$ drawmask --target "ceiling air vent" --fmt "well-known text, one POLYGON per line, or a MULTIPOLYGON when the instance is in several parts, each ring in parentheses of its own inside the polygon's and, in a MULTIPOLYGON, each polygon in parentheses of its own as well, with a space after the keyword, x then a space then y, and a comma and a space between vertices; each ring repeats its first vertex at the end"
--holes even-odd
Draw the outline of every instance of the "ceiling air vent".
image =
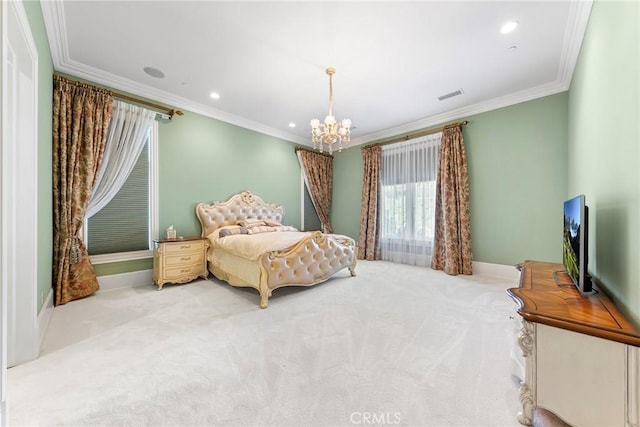
POLYGON ((439 96, 438 99, 440 101, 454 97, 462 94, 463 92, 462 88, 444 95, 439 96))

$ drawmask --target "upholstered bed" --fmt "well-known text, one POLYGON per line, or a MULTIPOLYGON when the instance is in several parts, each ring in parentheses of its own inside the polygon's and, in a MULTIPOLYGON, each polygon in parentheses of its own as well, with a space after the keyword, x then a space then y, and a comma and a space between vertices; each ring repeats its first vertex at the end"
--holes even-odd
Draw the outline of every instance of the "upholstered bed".
POLYGON ((354 240, 347 236, 332 234, 325 234, 319 231, 301 232, 292 227, 283 225, 284 207, 266 203, 258 196, 246 191, 235 195, 225 202, 217 202, 212 204, 200 203, 196 206, 196 214, 202 226, 202 237, 208 238, 210 244, 207 256, 208 267, 215 277, 234 286, 253 287, 260 293, 260 307, 266 308, 273 290, 285 286, 311 286, 325 281, 342 269, 348 268, 351 276, 355 276, 356 257, 354 240))

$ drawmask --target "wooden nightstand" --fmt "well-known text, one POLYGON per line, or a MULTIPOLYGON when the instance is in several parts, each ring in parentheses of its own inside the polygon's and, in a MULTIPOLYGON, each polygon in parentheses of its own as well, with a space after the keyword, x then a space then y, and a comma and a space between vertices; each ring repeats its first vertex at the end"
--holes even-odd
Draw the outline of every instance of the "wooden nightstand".
POLYGON ((187 237, 180 239, 172 239, 154 240, 154 250, 153 277, 154 283, 158 285, 158 290, 162 289, 164 283, 185 283, 193 280, 199 277, 206 279, 208 275, 206 258, 206 254, 208 247, 208 239, 200 237, 187 237))

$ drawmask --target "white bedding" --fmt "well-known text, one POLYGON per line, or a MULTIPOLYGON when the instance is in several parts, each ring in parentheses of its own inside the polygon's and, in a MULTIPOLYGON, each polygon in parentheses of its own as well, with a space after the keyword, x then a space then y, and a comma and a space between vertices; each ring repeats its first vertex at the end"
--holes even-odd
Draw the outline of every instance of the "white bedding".
POLYGON ((231 235, 224 237, 219 237, 219 232, 216 230, 208 236, 212 249, 219 248, 233 254, 251 260, 256 260, 260 255, 270 251, 284 250, 290 247, 312 232, 290 231, 267 232, 256 234, 243 234, 231 235))

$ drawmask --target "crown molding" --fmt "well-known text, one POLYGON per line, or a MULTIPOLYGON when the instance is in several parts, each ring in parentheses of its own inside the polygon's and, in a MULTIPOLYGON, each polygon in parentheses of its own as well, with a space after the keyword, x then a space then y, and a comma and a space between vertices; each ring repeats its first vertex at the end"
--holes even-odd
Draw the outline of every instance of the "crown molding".
MULTIPOLYGON (((236 115, 231 114, 191 100, 84 65, 70 59, 64 17, 64 1, 42 1, 41 6, 55 70, 135 95, 173 106, 267 135, 306 146, 312 146, 310 140, 236 115)), ((570 87, 573 74, 578 58, 592 7, 593 0, 580 0, 570 2, 570 6, 559 68, 556 81, 507 95, 431 116, 401 125, 353 138, 350 145, 360 145, 412 132, 488 111, 567 91, 570 87)))
POLYGON ((562 82, 567 91, 570 87, 573 75, 577 62, 588 23, 593 3, 593 0, 584 0, 580 1, 575 1, 571 2, 568 16, 568 23, 566 27, 563 43, 563 47, 558 74, 558 80, 562 82))
POLYGON ((422 119, 352 139, 351 146, 358 145, 374 142, 425 129, 461 119, 474 115, 517 104, 539 98, 563 92, 567 90, 561 82, 557 81, 549 83, 489 100, 445 112, 422 119))
POLYGON ((40 4, 50 49, 54 69, 58 70, 61 66, 67 62, 69 58, 65 19, 64 18, 64 6, 62 1, 41 1, 40 4))
POLYGON ((164 91, 105 72, 96 68, 85 65, 72 60, 68 60, 59 66, 55 70, 118 90, 172 106, 176 108, 199 114, 257 132, 300 144, 310 144, 304 138, 255 122, 245 118, 222 111, 164 91))

